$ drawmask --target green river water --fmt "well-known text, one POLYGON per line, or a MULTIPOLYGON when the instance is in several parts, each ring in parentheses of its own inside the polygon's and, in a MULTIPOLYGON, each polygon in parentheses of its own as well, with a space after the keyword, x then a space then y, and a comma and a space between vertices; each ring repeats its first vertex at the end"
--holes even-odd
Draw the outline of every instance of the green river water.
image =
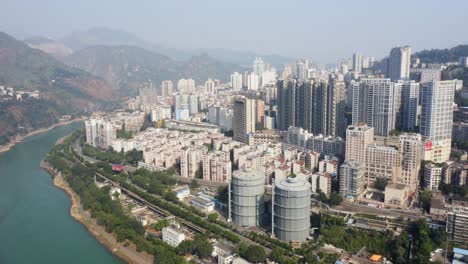
POLYGON ((78 263, 123 263, 118 258, 114 256, 103 246, 78 222, 70 216, 69 211, 71 202, 67 194, 53 185, 51 176, 41 169, 39 165, 41 160, 52 147, 58 139, 84 126, 81 122, 59 127, 50 131, 27 138, 7 152, 0 153, 0 264, 42 263, 46 264, 65 263, 69 264, 78 263))

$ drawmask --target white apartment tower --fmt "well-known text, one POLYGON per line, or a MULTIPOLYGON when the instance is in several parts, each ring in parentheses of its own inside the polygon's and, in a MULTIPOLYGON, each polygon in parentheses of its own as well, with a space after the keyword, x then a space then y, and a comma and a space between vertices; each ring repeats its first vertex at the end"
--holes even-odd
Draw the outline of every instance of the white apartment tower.
POLYGON ((409 46, 399 46, 394 48, 390 51, 390 55, 388 61, 388 76, 392 81, 401 80, 408 80, 410 76, 410 69, 411 47, 409 46))
POLYGON ((241 74, 237 72, 233 72, 235 73, 231 74, 231 86, 233 90, 238 91, 242 89, 242 74, 241 74))
POLYGON ((454 96, 456 80, 449 80, 447 81, 435 81, 423 84, 421 95, 421 121, 420 132, 426 143, 425 160, 430 160, 437 163, 448 161, 450 156, 452 132, 453 120, 453 110, 454 96))
POLYGON ((362 124, 351 125, 347 127, 346 134, 346 142, 345 161, 355 161, 361 164, 366 164, 366 160, 367 146, 374 142, 374 128, 361 123, 362 124))
POLYGON ((358 52, 357 52, 353 54, 353 71, 357 74, 361 73, 362 69, 362 55, 358 52))
POLYGON ((248 90, 258 90, 259 84, 259 76, 257 74, 253 73, 252 73, 248 75, 247 82, 247 86, 248 90))
POLYGON ((171 96, 173 92, 173 82, 170 80, 166 80, 162 82, 161 86, 161 90, 162 96, 171 96))

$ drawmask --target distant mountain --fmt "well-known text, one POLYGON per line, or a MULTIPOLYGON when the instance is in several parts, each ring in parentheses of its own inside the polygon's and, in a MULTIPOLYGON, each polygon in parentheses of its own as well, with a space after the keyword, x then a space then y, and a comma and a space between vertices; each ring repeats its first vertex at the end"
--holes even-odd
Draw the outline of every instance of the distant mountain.
POLYGON ((63 59, 64 62, 71 66, 76 67, 101 77, 119 89, 122 95, 131 95, 136 93, 138 87, 150 80, 158 87, 162 81, 167 79, 176 81, 181 78, 192 78, 199 82, 203 82, 210 78, 217 78, 225 81, 229 80, 229 74, 236 70, 240 70, 240 67, 234 64, 221 62, 206 55, 195 56, 184 62, 175 61, 164 55, 158 54, 136 46, 108 46, 100 45, 82 49, 63 59))
POLYGON ((110 29, 101 27, 97 27, 84 31, 76 31, 70 34, 59 41, 75 51, 83 49, 88 47, 101 45, 112 46, 136 46, 156 53, 163 54, 177 60, 185 61, 189 59, 193 56, 197 56, 205 54, 218 60, 241 65, 252 65, 253 61, 256 57, 262 57, 267 62, 275 66, 281 66, 293 60, 289 58, 278 55, 264 55, 246 51, 239 51, 227 49, 211 49, 207 48, 203 49, 181 49, 173 48, 143 40, 135 35, 124 31, 110 29))
POLYGON ((41 100, 31 99, 23 101, 11 100, 7 102, 0 102, 0 142, 4 142, 8 138, 20 132, 19 127, 22 127, 21 131, 27 131, 56 122, 59 116, 65 114, 76 114, 91 109, 101 107, 114 97, 111 86, 102 79, 83 71, 66 65, 40 50, 32 48, 25 44, 4 33, 0 32, 0 85, 13 87, 17 90, 33 91, 37 89, 40 93, 41 100))
POLYGON ((468 56, 468 45, 461 45, 448 49, 437 49, 425 50, 418 52, 414 53, 412 56, 420 59, 422 63, 442 63, 459 61, 460 58, 468 56))
POLYGON ((70 55, 73 51, 73 50, 64 45, 65 44, 43 37, 38 36, 29 38, 22 40, 32 48, 38 49, 43 51, 58 58, 63 57, 70 55))

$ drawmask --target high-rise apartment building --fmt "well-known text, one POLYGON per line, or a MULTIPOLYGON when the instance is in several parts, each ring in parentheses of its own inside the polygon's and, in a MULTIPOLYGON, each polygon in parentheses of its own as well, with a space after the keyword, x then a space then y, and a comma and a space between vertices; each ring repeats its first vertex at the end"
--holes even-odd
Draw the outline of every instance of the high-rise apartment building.
POLYGON ((357 162, 353 161, 345 161, 340 167, 340 186, 339 190, 341 195, 345 198, 355 198, 361 194, 364 190, 364 186, 366 170, 365 166, 357 162))
POLYGON ((375 128, 375 134, 385 136, 389 135, 390 131, 396 128, 397 114, 401 104, 401 85, 397 85, 388 79, 371 78, 367 79, 362 79, 352 85, 352 124, 364 122, 375 128))
POLYGON ((237 73, 239 72, 233 72, 235 73, 231 74, 231 86, 233 90, 238 91, 242 89, 243 85, 243 80, 242 82, 243 77, 242 74, 237 73))
POLYGON ((418 123, 418 110, 419 98, 420 84, 413 81, 400 81, 396 84, 401 86, 401 105, 399 111, 397 115, 397 127, 402 130, 409 131, 414 131, 418 123))
POLYGON ((399 136, 399 149, 401 161, 401 176, 397 179, 399 183, 405 184, 409 189, 410 191, 415 192, 418 187, 418 183, 421 159, 422 138, 420 134, 410 134, 406 133, 399 136))
POLYGON ((295 79, 287 81, 279 80, 277 84, 278 118, 278 126, 279 130, 286 130, 291 126, 296 126, 305 129, 314 134, 321 134, 325 136, 339 136, 343 138, 346 124, 345 117, 345 84, 340 77, 330 76, 329 80, 309 80, 302 82, 295 79))
POLYGON ((259 76, 257 74, 253 73, 252 73, 248 75, 247 82, 247 86, 248 90, 258 90, 259 84, 259 76))
POLYGON ((437 165, 432 163, 429 163, 425 165, 424 170, 424 187, 429 190, 435 191, 438 190, 440 183, 442 179, 442 174, 443 170, 442 166, 437 165))
POLYGON ((401 175, 401 162, 399 150, 393 147, 372 144, 367 146, 366 155, 366 166, 367 170, 366 177, 366 182, 368 186, 372 186, 375 181, 379 178, 387 180, 389 182, 396 182, 398 176, 401 175))
POLYGON ((226 182, 224 183, 230 182, 231 178, 232 165, 230 160, 230 156, 229 152, 219 151, 212 151, 203 156, 203 180, 215 182, 226 182))
POLYGON ((166 80, 162 82, 161 87, 161 92, 162 96, 171 96, 173 92, 173 82, 170 80, 166 80))
POLYGON ((452 132, 453 118, 453 108, 456 80, 450 80, 446 81, 435 81, 423 84, 421 94, 421 119, 420 132, 426 142, 425 145, 424 159, 438 163, 448 161, 450 156, 452 132))
POLYGON ((178 91, 181 93, 190 93, 195 91, 196 89, 195 85, 195 81, 192 79, 180 79, 178 82, 178 91))
POLYGON ((207 154, 208 150, 205 146, 192 146, 181 151, 180 162, 180 172, 182 177, 191 178, 196 178, 197 172, 201 173, 203 157, 207 154))
POLYGON ((410 76, 410 70, 411 50, 410 46, 399 46, 394 48, 390 51, 390 55, 388 61, 388 76, 392 81, 401 80, 408 80, 410 76))
POLYGON ((244 97, 238 97, 235 99, 234 106, 233 134, 233 139, 244 143, 248 143, 248 134, 255 131, 255 123, 256 119, 255 108, 255 100, 244 97))
POLYGON ((356 74, 360 74, 362 70, 362 55, 358 52, 357 52, 353 54, 353 60, 352 62, 353 70, 356 74))
POLYGON ((206 90, 209 94, 214 95, 217 93, 217 88, 215 83, 211 78, 209 79, 205 82, 205 88, 206 90))
POLYGON ((277 126, 279 130, 285 131, 291 126, 295 126, 295 116, 296 92, 297 80, 294 79, 289 81, 279 80, 277 82, 277 90, 278 112, 278 122, 277 126))
POLYGON ((265 65, 263 60, 261 58, 257 58, 254 60, 253 67, 253 73, 257 75, 257 76, 261 76, 265 69, 265 65))
POLYGON ((357 124, 348 126, 346 133, 346 142, 345 161, 355 161, 361 164, 366 164, 367 154, 367 147, 374 142, 374 128, 361 123, 362 124, 357 124))

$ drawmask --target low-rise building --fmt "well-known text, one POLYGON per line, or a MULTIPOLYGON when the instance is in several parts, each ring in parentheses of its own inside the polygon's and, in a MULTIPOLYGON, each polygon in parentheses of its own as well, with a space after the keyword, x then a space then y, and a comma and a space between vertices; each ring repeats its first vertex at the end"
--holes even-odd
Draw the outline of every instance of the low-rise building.
POLYGON ((185 235, 180 229, 175 226, 171 226, 167 227, 164 227, 162 230, 162 235, 163 241, 174 247, 177 247, 184 239, 185 241, 185 235))
POLYGON ((215 206, 214 202, 211 200, 204 197, 198 196, 192 196, 191 200, 191 204, 197 207, 202 211, 206 213, 209 213, 213 211, 215 206))
POLYGON ((395 205, 400 206, 404 206, 408 198, 408 186, 404 185, 405 184, 393 183, 389 183, 385 188, 384 202, 387 204, 395 205))

